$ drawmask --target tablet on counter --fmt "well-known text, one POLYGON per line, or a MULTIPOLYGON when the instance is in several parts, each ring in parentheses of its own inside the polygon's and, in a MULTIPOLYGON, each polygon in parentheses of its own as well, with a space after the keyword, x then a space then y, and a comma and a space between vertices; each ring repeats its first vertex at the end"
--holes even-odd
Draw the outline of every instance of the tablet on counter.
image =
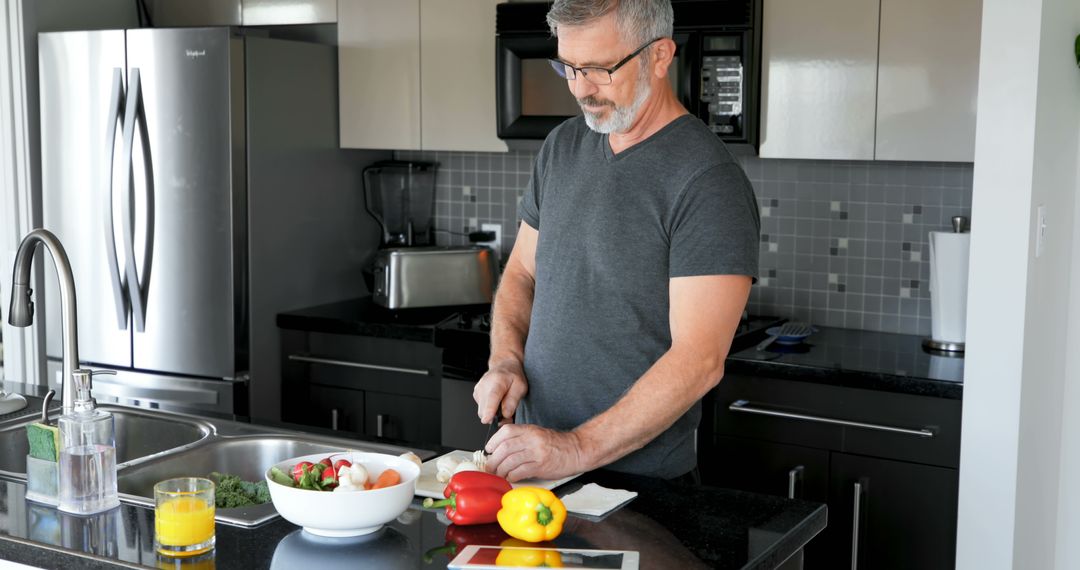
POLYGON ((505 570, 509 568, 528 568, 542 565, 551 566, 557 565, 540 562, 556 559, 558 565, 564 568, 602 570, 639 570, 639 553, 635 551, 621 551, 507 546, 503 547, 497 546, 469 545, 449 563, 448 568, 464 570, 505 570))

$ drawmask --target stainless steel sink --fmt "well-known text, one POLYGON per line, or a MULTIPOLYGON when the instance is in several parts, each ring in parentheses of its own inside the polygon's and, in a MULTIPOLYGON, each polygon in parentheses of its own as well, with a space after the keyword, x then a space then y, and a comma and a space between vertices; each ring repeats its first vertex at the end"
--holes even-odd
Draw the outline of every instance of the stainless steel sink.
MULTIPOLYGON (((121 464, 155 455, 192 444, 204 439, 214 433, 214 425, 195 419, 117 406, 102 405, 98 407, 114 414, 117 446, 117 463, 121 464)), ((26 471, 25 458, 29 450, 25 427, 32 419, 9 425, 0 431, 0 470, 8 474, 24 476, 26 471)))
MULTIPOLYGON (((204 477, 214 471, 233 474, 250 481, 261 481, 266 469, 274 464, 296 456, 356 450, 398 455, 411 450, 424 460, 436 456, 433 451, 334 437, 314 436, 306 433, 217 419, 210 420, 190 415, 113 405, 98 406, 114 414, 116 425, 118 491, 122 501, 153 507, 153 484, 173 477, 196 476, 204 477)), ((29 448, 24 427, 36 418, 26 417, 0 423, 0 477, 25 479, 25 458, 29 448)), ((278 515, 270 503, 249 508, 217 510, 216 517, 219 521, 244 526, 255 526, 278 515)))
MULTIPOLYGON (((218 437, 184 450, 171 453, 127 467, 118 473, 118 489, 127 501, 149 506, 153 505, 153 487, 156 483, 170 478, 195 476, 204 477, 214 471, 236 475, 248 481, 262 481, 265 471, 274 464, 301 455, 339 452, 347 449, 394 454, 402 454, 406 449, 388 445, 331 438, 285 435, 256 435, 258 436, 218 437)), ((270 503, 253 507, 237 509, 218 509, 216 519, 245 526, 254 526, 278 515, 270 503)))

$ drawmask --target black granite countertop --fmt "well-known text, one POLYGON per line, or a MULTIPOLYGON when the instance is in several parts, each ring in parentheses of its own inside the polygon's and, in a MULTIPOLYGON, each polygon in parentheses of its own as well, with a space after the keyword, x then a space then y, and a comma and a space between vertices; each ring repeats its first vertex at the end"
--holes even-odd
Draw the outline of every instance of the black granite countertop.
MULTIPOLYGON (((354 539, 320 539, 305 534, 296 526, 280 518, 250 529, 217 523, 217 547, 207 556, 181 562, 157 557, 153 549, 154 510, 126 503, 104 514, 86 517, 63 514, 53 508, 25 500, 25 483, 0 477, 0 559, 46 568, 293 568, 310 566, 322 570, 337 568, 445 568, 450 559, 439 551, 463 530, 479 544, 498 544, 507 539, 496 527, 465 529, 450 527, 441 513, 421 509, 417 498, 405 515, 370 537, 354 539)), ((638 498, 601 519, 571 516, 555 545, 567 548, 587 548, 640 551, 643 568, 775 568, 819 533, 826 526, 827 510, 822 504, 710 487, 696 487, 602 470, 589 473, 555 490, 561 496, 588 482, 639 492, 638 498)), ((4 389, 29 395, 43 393, 44 389, 5 381, 4 389)), ((326 430, 277 423, 274 427, 330 435, 326 430)))
MULTIPOLYGON (((417 498, 406 514, 372 536, 355 539, 321 539, 307 535, 296 526, 280 518, 250 529, 217 523, 217 546, 209 555, 181 562, 157 557, 153 549, 154 510, 126 503, 106 513, 89 517, 62 514, 54 508, 25 500, 25 483, 0 477, 0 558, 42 568, 293 568, 310 566, 322 570, 337 568, 445 568, 451 558, 439 553, 460 531, 477 534, 476 544, 498 544, 507 539, 495 526, 473 530, 450 527, 441 513, 421 509, 417 498)), ((639 492, 638 498, 601 519, 571 516, 555 546, 640 551, 643 568, 736 568, 773 569, 804 546, 827 525, 827 507, 821 504, 712 487, 694 487, 651 478, 601 471, 591 472, 555 490, 561 496, 588 482, 639 492)), ((44 394, 45 388, 4 381, 0 387, 26 396, 44 394)), ((341 437, 341 433, 289 424, 275 424, 271 427, 341 437)), ((389 442, 379 438, 355 438, 359 440, 389 442)))
MULTIPOLYGON (((371 536, 349 539, 314 538, 281 518, 250 530, 217 523, 215 551, 197 559, 180 562, 157 557, 153 549, 153 510, 128 504, 103 514, 86 517, 73 516, 24 500, 25 486, 21 482, 0 480, 0 558, 43 568, 114 568, 119 567, 192 568, 379 568, 445 568, 451 557, 438 550, 462 538, 472 543, 496 545, 507 539, 495 525, 465 528, 448 527, 441 515, 420 508, 418 499, 402 517, 371 536)), ((639 497, 599 521, 572 516, 553 545, 567 547, 640 551, 642 568, 774 568, 802 547, 825 527, 827 517, 825 505, 707 487, 687 487, 659 480, 596 471, 580 478, 610 487, 637 490, 639 497)))
POLYGON ((964 358, 930 354, 922 348, 922 337, 908 335, 826 327, 818 327, 818 331, 799 344, 791 346, 774 344, 764 351, 751 347, 730 355, 726 365, 727 372, 801 380, 851 387, 954 399, 962 399, 964 358))
POLYGON ((369 296, 281 313, 277 317, 277 326, 281 328, 314 332, 371 336, 395 339, 432 342, 436 325, 466 309, 487 311, 488 306, 442 307, 390 310, 375 304, 369 296))

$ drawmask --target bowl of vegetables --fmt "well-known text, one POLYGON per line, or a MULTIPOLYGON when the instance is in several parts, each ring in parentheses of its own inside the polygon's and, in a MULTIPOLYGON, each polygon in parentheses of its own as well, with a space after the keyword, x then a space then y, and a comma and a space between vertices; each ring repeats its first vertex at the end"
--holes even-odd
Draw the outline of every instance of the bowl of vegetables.
POLYGON ((305 455, 275 464, 265 474, 272 502, 281 516, 312 534, 330 537, 345 537, 358 536, 374 532, 403 513, 412 501, 420 471, 419 462, 411 453, 402 456, 356 451, 338 453, 305 455))

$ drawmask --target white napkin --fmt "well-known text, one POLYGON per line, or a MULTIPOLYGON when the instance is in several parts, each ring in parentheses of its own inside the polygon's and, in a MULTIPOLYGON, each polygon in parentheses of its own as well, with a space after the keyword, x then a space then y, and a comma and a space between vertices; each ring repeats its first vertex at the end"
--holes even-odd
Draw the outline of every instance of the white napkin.
POLYGON ((638 493, 619 489, 609 489, 593 483, 588 483, 578 490, 561 498, 564 505, 569 512, 593 516, 600 516, 630 500, 636 497, 638 493))

